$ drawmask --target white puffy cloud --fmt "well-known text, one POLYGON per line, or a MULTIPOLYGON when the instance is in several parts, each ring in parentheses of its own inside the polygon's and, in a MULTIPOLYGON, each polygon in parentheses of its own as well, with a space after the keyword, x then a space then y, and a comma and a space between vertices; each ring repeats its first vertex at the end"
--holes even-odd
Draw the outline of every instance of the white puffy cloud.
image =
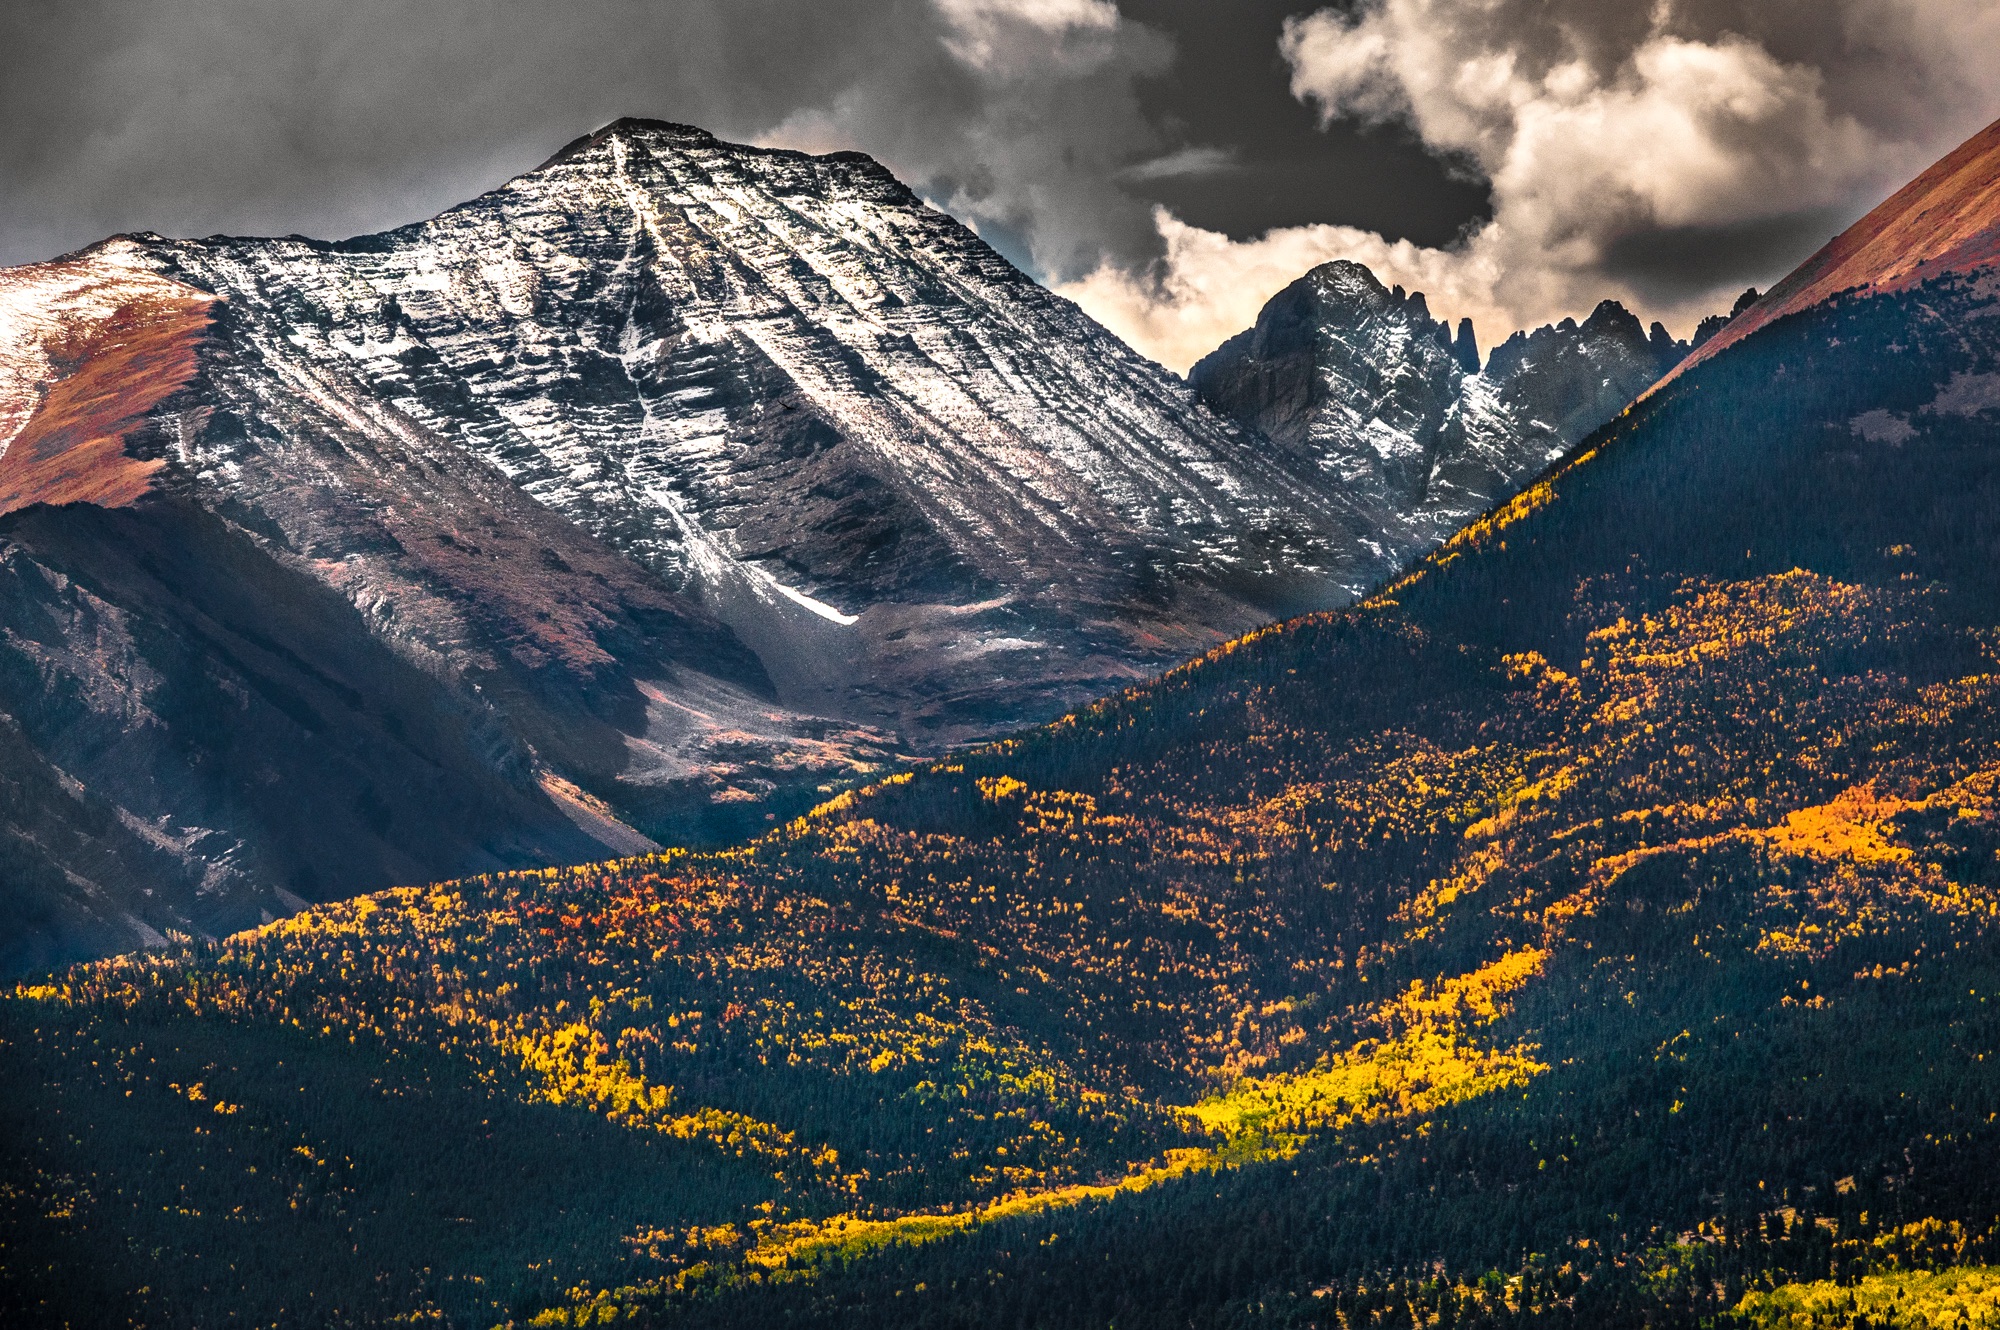
POLYGON ((1231 335, 1251 325, 1266 300, 1320 263, 1341 257, 1364 263, 1385 283, 1426 291, 1433 313, 1496 327, 1505 315, 1492 301, 1500 271, 1490 255, 1430 249, 1350 227, 1326 225, 1279 229, 1252 241, 1237 242, 1220 233, 1190 226, 1162 207, 1153 216, 1167 251, 1163 260, 1139 272, 1107 262, 1081 279, 1055 288, 1133 346, 1180 374, 1231 335))
POLYGON ((1308 258, 1361 260, 1387 280, 1425 289, 1438 313, 1474 316, 1485 341, 1616 297, 1683 332, 1751 280, 1767 284, 1838 228, 2000 112, 2000 6, 1985 0, 1370 0, 1288 21, 1281 42, 1296 96, 1333 118, 1411 130, 1430 151, 1491 183, 1493 217, 1449 248, 1421 249, 1350 228, 1308 226, 1238 243, 1158 217, 1167 258, 1140 273, 1108 265, 1064 290, 1151 355, 1177 368, 1250 321, 1261 301, 1300 274, 1285 267, 1308 258))

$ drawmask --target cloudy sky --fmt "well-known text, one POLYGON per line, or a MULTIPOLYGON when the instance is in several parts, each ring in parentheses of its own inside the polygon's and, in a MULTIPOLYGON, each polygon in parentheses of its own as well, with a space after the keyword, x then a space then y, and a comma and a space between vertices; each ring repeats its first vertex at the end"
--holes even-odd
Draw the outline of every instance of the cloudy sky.
POLYGON ((2000 6, 1989 0, 1341 0, 1332 6, 1261 0, 6 0, 0 23, 0 265, 49 257, 121 230, 351 235, 423 217, 531 167, 568 139, 624 114, 683 120, 747 142, 866 150, 1148 353, 1177 369, 1251 321, 1263 300, 1317 262, 1347 256, 1429 296, 1437 313, 1475 318, 1483 341, 1616 297, 1681 331, 1747 284, 1765 285, 1899 183, 2000 114, 2000 6))

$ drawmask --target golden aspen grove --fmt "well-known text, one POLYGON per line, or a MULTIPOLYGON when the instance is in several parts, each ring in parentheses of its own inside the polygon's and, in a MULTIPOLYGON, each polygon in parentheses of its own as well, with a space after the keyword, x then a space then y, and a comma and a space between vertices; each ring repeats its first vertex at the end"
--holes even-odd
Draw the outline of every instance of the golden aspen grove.
POLYGON ((1976 1327, 2000 1314, 2000 450, 1993 411, 1938 408, 1940 386, 2000 372, 1992 277, 1946 275, 1903 294, 1853 294, 1771 324, 1636 405, 1531 488, 1362 605, 1268 628, 1047 727, 848 792, 744 845, 388 890, 221 940, 88 964, 20 985, 0 1006, 2 1307, 21 1324, 119 1317, 142 1326, 1314 1326, 1369 1330, 1519 1326, 1976 1327), (1851 423, 1871 411, 1907 422, 1891 442, 1851 423))

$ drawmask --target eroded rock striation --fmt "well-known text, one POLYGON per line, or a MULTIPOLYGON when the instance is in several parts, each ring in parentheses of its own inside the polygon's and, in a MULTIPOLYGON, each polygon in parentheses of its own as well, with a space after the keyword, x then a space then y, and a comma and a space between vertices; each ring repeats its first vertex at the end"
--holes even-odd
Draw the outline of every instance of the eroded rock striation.
POLYGON ((761 830, 860 772, 1055 715, 1276 614, 1341 601, 1389 573, 1355 507, 1031 280, 868 158, 742 148, 688 127, 621 120, 492 193, 421 224, 350 241, 133 236, 0 276, 0 564, 8 576, 0 698, 18 754, 4 826, 23 866, 11 883, 9 969, 186 933, 219 933, 319 898, 495 867, 592 858, 761 830))

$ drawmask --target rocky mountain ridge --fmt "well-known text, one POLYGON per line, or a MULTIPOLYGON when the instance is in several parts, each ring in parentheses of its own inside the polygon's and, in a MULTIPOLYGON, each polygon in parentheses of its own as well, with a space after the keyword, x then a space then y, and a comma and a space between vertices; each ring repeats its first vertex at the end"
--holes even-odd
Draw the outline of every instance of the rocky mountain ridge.
POLYGON ((1689 352, 1656 321, 1649 331, 1616 301, 1603 301, 1581 325, 1570 319, 1508 337, 1481 366, 1474 328, 1464 319, 1456 331, 1432 317, 1423 294, 1386 288, 1363 265, 1339 260, 1318 267, 1269 301, 1254 325, 1193 366, 1188 379, 1202 402, 1291 450, 1296 465, 1317 470, 1361 505, 1385 546, 1405 560, 1423 552, 1506 497, 1623 408, 1689 352))

